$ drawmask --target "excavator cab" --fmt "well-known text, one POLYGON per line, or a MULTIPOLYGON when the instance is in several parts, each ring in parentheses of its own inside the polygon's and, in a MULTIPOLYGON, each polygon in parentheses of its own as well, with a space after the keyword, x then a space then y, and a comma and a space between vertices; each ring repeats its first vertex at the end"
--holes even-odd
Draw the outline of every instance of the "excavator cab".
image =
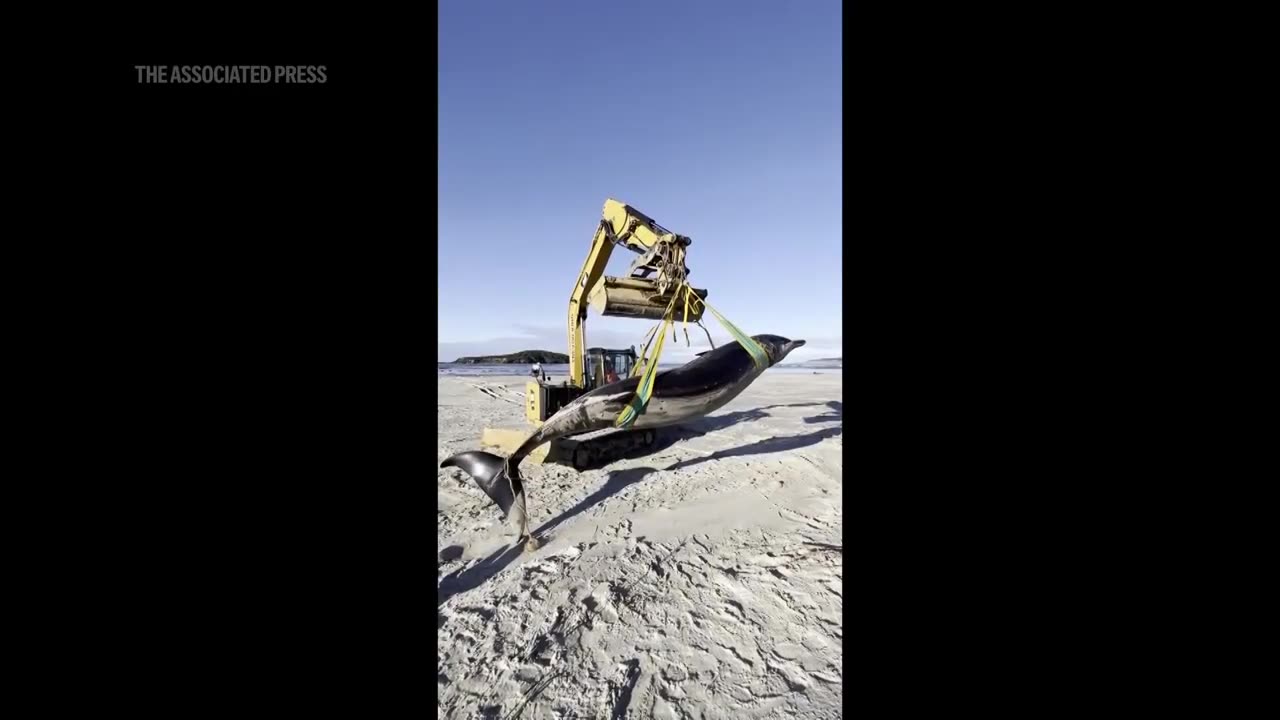
POLYGON ((630 377, 638 359, 634 347, 624 350, 605 349, 597 347, 588 349, 586 353, 585 372, 586 376, 585 389, 589 391, 620 380, 630 377))
POLYGON ((536 425, 546 421, 562 407, 585 393, 608 384, 630 377, 635 369, 638 357, 634 347, 622 350, 595 347, 587 350, 584 359, 584 387, 578 387, 566 382, 554 384, 532 379, 526 383, 526 398, 525 409, 527 420, 536 425))

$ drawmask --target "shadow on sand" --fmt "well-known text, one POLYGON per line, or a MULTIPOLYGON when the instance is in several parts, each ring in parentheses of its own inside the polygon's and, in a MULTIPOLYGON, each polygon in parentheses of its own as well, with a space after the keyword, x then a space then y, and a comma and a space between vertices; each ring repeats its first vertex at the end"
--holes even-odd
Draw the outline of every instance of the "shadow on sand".
MULTIPOLYGON (((653 456, 682 441, 700 437, 709 433, 720 431, 742 423, 751 422, 770 416, 769 409, 783 407, 804 407, 823 406, 823 403, 797 403, 793 404, 775 404, 747 410, 730 412, 721 415, 707 416, 685 422, 678 426, 657 428, 655 442, 647 447, 635 449, 609 460, 599 460, 588 465, 579 467, 579 471, 601 469, 618 458, 637 459, 653 456)), ((559 462, 566 465, 570 465, 571 452, 563 455, 559 462)))
MULTIPOLYGON (((770 416, 765 410, 780 407, 799 407, 826 406, 831 412, 803 419, 807 423, 842 420, 842 404, 839 400, 824 403, 778 404, 702 418, 673 428, 661 428, 655 445, 643 452, 641 456, 650 456, 668 448, 678 442, 770 416)), ((558 516, 548 521, 532 533, 541 540, 542 535, 591 507, 602 502, 657 470, 652 467, 644 466, 613 471, 601 487, 558 516)), ((773 438, 737 448, 717 452, 710 456, 677 463, 665 469, 673 469, 723 457, 759 453, 776 452, 814 444, 828 437, 833 437, 842 433, 842 428, 836 427, 805 435, 773 438)))
POLYGON ((841 401, 830 401, 824 404, 832 410, 824 414, 804 418, 804 423, 816 423, 832 421, 842 421, 843 407, 841 401))
POLYGON ((646 466, 631 468, 610 472, 607 480, 601 487, 558 516, 548 521, 533 531, 533 535, 541 540, 544 533, 548 532, 574 516, 616 494, 629 486, 638 482, 649 474, 655 472, 655 468, 646 466))
POLYGON ((825 403, 794 403, 792 404, 775 404, 743 411, 737 411, 720 415, 708 416, 686 422, 678 426, 657 429, 658 436, 655 444, 639 456, 647 456, 656 454, 669 448, 678 442, 703 436, 709 433, 726 429, 732 426, 761 419, 771 415, 766 410, 785 407, 806 407, 823 406, 825 403))
MULTIPOLYGON (((522 553, 523 543, 517 543, 496 551, 488 557, 443 577, 438 584, 438 607, 455 594, 468 591, 478 587, 510 565, 522 553)), ((542 544, 555 539, 547 534, 560 524, 612 496, 657 470, 652 467, 635 467, 611 472, 601 487, 559 515, 549 520, 531 533, 542 544)), ((458 546, 451 546, 440 553, 440 560, 451 560, 460 557, 462 548, 458 546)))
POLYGON ((733 448, 717 451, 707 456, 678 462, 665 469, 674 470, 728 457, 783 452, 816 444, 825 439, 841 435, 843 431, 842 426, 835 426, 800 435, 774 437, 733 448))
MULTIPOLYGON (((704 417, 677 427, 661 429, 656 444, 642 455, 653 455, 683 440, 697 437, 742 423, 769 417, 768 408, 826 406, 830 411, 803 419, 807 423, 842 421, 842 401, 830 401, 825 403, 777 404, 754 409, 704 417)), ((438 607, 453 595, 476 588, 509 566, 522 552, 524 545, 517 543, 498 550, 486 558, 443 577, 438 584, 438 607)), ((602 486, 532 532, 535 538, 544 543, 554 539, 547 534, 563 523, 611 497, 656 471, 653 467, 643 466, 612 471, 602 486)), ((677 469, 727 457, 778 452, 804 447, 841 434, 843 426, 836 426, 801 435, 777 437, 715 452, 711 455, 679 462, 665 469, 677 469)), ((442 550, 440 560, 452 560, 460 557, 462 549, 458 545, 442 550)))
POLYGON ((439 580, 437 593, 438 607, 455 594, 471 590, 479 586, 507 567, 522 551, 522 544, 515 544, 498 550, 488 557, 473 564, 455 571, 439 580))

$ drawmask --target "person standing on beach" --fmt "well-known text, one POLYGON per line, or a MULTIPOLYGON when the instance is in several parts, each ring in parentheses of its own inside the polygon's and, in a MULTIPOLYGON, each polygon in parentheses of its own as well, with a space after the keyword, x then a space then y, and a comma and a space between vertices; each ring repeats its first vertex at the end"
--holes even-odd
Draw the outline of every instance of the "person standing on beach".
POLYGON ((541 365, 539 362, 534 362, 532 366, 530 373, 533 377, 541 379, 545 379, 541 365))

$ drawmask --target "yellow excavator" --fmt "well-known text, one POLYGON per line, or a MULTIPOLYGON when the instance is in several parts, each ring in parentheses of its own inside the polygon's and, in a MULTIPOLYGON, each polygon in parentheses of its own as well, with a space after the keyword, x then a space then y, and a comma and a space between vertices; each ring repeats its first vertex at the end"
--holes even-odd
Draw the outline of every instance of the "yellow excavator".
MULTIPOLYGON (((689 271, 684 261, 691 239, 668 231, 646 215, 617 200, 607 199, 588 253, 571 291, 568 310, 568 338, 569 380, 556 384, 537 378, 526 383, 525 417, 536 427, 580 395, 617 380, 642 373, 646 362, 657 361, 636 354, 634 346, 625 350, 586 347, 585 324, 589 308, 594 308, 602 315, 662 321, 689 271), (615 247, 622 247, 638 255, 623 278, 603 275, 615 247)), ((653 430, 615 430, 599 436, 582 439, 565 438, 535 451, 530 457, 537 461, 566 461, 579 469, 605 462, 655 442, 653 430)), ((494 428, 486 428, 481 443, 509 454, 525 440, 529 431, 494 428)), ((701 320, 704 305, 687 302, 679 319, 696 323, 701 320)), ((707 298, 707 290, 690 288, 700 299, 707 298)))

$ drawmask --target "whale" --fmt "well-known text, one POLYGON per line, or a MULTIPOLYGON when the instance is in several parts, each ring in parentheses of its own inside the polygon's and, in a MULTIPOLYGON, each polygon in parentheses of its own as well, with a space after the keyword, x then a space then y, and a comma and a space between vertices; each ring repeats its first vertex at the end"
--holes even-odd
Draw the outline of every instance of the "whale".
MULTIPOLYGON (((441 463, 442 468, 456 468, 469 475, 503 513, 507 520, 519 524, 527 550, 537 549, 537 541, 529 534, 526 489, 518 469, 521 461, 540 445, 562 438, 611 428, 635 395, 642 377, 633 376, 587 392, 562 408, 532 433, 512 454, 505 458, 485 451, 467 451, 453 455, 441 463)), ((777 335, 764 334, 751 337, 764 351, 767 362, 761 367, 740 343, 733 342, 703 353, 685 365, 655 374, 651 397, 643 413, 637 417, 631 428, 640 429, 670 426, 707 415, 733 400, 767 369, 776 365, 795 349, 804 345, 805 340, 792 340, 777 335)))

